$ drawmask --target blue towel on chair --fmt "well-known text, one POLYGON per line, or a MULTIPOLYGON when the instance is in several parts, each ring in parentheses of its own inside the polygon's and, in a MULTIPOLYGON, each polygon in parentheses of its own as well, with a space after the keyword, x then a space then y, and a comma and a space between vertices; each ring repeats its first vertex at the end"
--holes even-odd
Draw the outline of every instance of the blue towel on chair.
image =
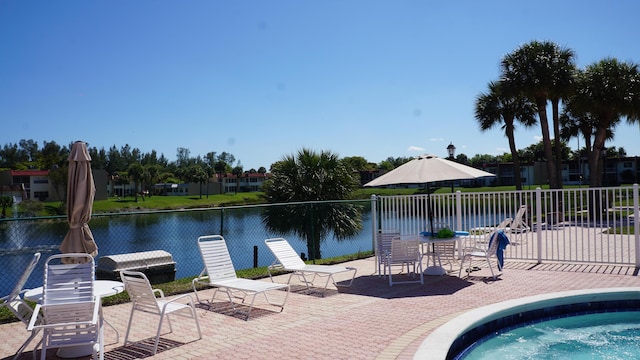
POLYGON ((499 241, 498 246, 496 251, 496 255, 498 262, 498 268, 501 272, 503 267, 504 261, 504 251, 506 247, 510 242, 506 234, 501 229, 491 236, 489 243, 489 248, 497 235, 497 241, 499 241))

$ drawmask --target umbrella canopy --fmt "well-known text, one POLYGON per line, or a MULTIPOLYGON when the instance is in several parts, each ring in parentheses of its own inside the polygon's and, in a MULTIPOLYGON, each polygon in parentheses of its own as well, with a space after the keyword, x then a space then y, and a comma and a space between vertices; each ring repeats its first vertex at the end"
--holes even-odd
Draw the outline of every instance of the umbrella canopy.
POLYGON ((67 215, 69 226, 69 230, 60 246, 61 253, 86 253, 95 257, 98 253, 98 249, 88 223, 91 217, 93 201, 95 194, 95 186, 90 165, 91 158, 89 154, 85 143, 78 141, 73 144, 70 154, 68 158, 69 162, 67 193, 67 215))
POLYGON ((366 187, 370 187, 399 184, 425 184, 433 182, 480 178, 483 177, 494 177, 494 174, 438 157, 434 155, 421 155, 391 171, 365 184, 366 187))
MULTIPOLYGON (((428 184, 432 182, 468 179, 472 179, 484 177, 494 177, 496 175, 432 155, 422 155, 365 184, 366 187, 370 187, 399 184, 427 184, 428 190, 428 184)), ((431 208, 430 195, 427 190, 427 207, 430 229, 431 233, 434 234, 433 219, 433 212, 431 208)))

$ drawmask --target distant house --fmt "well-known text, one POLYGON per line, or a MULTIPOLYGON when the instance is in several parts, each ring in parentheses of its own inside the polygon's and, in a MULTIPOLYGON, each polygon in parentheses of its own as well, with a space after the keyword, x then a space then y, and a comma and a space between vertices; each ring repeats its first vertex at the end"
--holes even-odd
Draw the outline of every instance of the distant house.
POLYGON ((223 193, 248 192, 256 192, 262 190, 262 186, 266 180, 270 178, 272 174, 266 173, 248 173, 248 172, 238 176, 230 173, 225 174, 219 179, 222 184, 222 189, 223 193))
MULTIPOLYGON (((66 196, 66 189, 60 189, 57 192, 53 185, 49 180, 49 170, 6 170, 0 172, 0 186, 8 186, 17 189, 21 192, 19 198, 14 194, 16 202, 24 200, 56 201, 60 201, 62 197, 66 196)), ((106 171, 102 170, 93 170, 93 176, 96 189, 95 200, 103 200, 107 199, 107 178, 106 171)))

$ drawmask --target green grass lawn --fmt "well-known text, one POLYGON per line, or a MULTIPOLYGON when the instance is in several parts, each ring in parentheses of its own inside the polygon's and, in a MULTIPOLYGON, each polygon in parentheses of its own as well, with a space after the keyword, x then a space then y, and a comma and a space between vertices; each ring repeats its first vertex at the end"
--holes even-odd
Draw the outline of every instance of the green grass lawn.
MULTIPOLYGON (((265 202, 262 192, 244 192, 244 193, 201 196, 197 195, 189 196, 158 196, 144 197, 138 196, 137 203, 133 196, 120 198, 112 197, 106 200, 98 200, 93 202, 93 213, 112 213, 136 211, 204 208, 260 204, 265 202)), ((424 193, 425 189, 395 189, 373 188, 362 188, 355 191, 352 196, 353 199, 369 199, 373 194, 380 195, 408 195, 424 193)), ((515 191, 515 186, 498 187, 460 188, 454 188, 454 191, 471 192, 515 191)), ((61 215, 60 211, 64 208, 61 202, 48 202, 45 206, 45 212, 44 216, 61 215)), ((451 187, 434 188, 434 193, 451 193, 451 187)))

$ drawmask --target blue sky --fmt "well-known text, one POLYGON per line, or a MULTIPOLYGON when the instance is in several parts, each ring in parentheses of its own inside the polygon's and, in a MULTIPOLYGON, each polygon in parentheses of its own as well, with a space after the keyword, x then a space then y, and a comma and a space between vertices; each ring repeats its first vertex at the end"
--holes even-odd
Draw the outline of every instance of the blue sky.
MULTIPOLYGON (((473 114, 475 98, 498 76, 501 56, 532 40, 549 40, 575 51, 580 68, 609 56, 640 63, 640 29, 637 24, 640 3, 634 0, 618 1, 402 1, 357 0, 191 1, 44 1, 0 0, 0 145, 25 139, 52 141, 65 145, 79 139, 99 148, 129 145, 149 153, 152 149, 174 161, 177 147, 187 147, 193 157, 212 151, 232 153, 246 170, 270 164, 304 147, 332 151, 342 156, 361 156, 376 164, 390 156, 403 157, 429 153, 445 157, 448 143, 456 145, 457 153, 498 155, 509 150, 507 140, 499 128, 481 133, 473 114)), ((615 140, 608 146, 624 147, 629 155, 640 156, 640 126, 618 125, 615 140)), ((521 149, 539 141, 540 128, 516 130, 516 145, 521 149)), ((578 144, 574 138, 569 145, 576 149, 578 144)))

